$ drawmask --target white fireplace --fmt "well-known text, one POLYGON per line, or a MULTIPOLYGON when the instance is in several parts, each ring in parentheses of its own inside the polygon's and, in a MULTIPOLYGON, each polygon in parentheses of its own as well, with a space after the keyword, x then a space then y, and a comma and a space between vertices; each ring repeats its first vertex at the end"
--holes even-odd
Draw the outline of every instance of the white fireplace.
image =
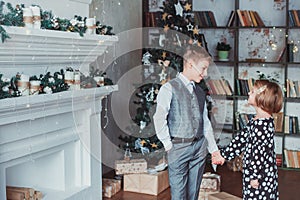
MULTIPOLYGON (((43 200, 78 199, 102 199, 101 148, 101 99, 118 89, 117 85, 94 88, 68 91, 52 94, 35 95, 4 99, 0 99, 0 199, 6 199, 6 186, 30 187, 43 193, 43 200)), ((5 27, 12 39, 0 45, 0 72, 10 76, 22 70, 32 74, 43 73, 45 69, 56 70, 65 66, 76 66, 82 69, 88 69, 89 63, 95 60, 100 55, 104 53, 107 47, 113 45, 118 39, 113 36, 89 36, 82 38, 76 33, 70 33, 45 30, 27 30, 23 28, 5 27)))

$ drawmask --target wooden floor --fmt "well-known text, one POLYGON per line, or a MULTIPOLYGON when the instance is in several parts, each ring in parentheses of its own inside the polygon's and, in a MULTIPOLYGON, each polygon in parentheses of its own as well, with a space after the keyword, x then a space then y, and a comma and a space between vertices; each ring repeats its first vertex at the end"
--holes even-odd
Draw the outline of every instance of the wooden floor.
MULTIPOLYGON (((300 171, 288 170, 279 170, 279 186, 280 200, 300 200, 300 171)), ((242 174, 239 172, 234 172, 229 170, 226 165, 218 167, 216 174, 221 175, 221 191, 227 192, 236 196, 242 197, 242 174)), ((170 188, 161 193, 157 196, 148 195, 130 192, 121 191, 111 198, 103 198, 109 200, 171 200, 170 193, 170 188)), ((212 171, 211 166, 207 166, 205 171, 212 171)))

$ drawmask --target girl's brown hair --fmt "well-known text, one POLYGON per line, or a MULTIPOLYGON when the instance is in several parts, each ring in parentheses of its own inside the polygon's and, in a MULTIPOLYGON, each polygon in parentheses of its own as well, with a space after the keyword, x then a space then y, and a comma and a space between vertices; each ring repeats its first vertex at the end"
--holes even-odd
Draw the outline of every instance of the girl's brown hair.
POLYGON ((282 109, 283 101, 283 93, 280 86, 276 83, 275 82, 271 82, 268 80, 256 80, 254 84, 255 87, 258 88, 258 93, 256 94, 255 99, 256 105, 262 109, 270 114, 277 113, 282 109))

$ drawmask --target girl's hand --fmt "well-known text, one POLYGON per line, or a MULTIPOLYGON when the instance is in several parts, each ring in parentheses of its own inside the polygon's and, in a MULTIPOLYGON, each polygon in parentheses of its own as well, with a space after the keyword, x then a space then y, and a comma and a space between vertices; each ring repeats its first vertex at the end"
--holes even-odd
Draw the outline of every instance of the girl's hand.
POLYGON ((252 180, 251 179, 250 184, 253 188, 258 189, 259 185, 258 179, 253 179, 255 180, 252 180))

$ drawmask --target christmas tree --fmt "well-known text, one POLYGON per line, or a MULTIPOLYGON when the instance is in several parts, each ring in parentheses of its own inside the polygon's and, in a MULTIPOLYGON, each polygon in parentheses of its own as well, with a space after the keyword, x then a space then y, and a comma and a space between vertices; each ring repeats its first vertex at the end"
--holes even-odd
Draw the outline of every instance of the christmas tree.
MULTIPOLYGON (((132 152, 137 153, 138 156, 149 157, 151 161, 155 160, 159 161, 162 157, 164 152, 162 144, 156 136, 152 117, 155 111, 156 97, 158 93, 160 86, 167 82, 171 79, 175 77, 177 73, 182 71, 183 61, 182 55, 184 50, 189 46, 204 47, 207 51, 204 35, 200 33, 196 24, 195 26, 191 4, 187 1, 165 0, 160 15, 160 19, 156 22, 160 27, 159 39, 154 39, 153 43, 157 43, 157 48, 147 48, 143 49, 143 55, 142 59, 143 67, 143 74, 142 74, 145 84, 137 89, 132 102, 136 107, 136 112, 132 119, 134 124, 129 127, 128 131, 133 134, 126 136, 120 136, 119 138, 122 142, 121 146, 125 151, 128 157, 128 152, 130 152, 130 157, 132 152)), ((201 84, 205 90, 207 89, 206 84, 202 81, 201 84)))

